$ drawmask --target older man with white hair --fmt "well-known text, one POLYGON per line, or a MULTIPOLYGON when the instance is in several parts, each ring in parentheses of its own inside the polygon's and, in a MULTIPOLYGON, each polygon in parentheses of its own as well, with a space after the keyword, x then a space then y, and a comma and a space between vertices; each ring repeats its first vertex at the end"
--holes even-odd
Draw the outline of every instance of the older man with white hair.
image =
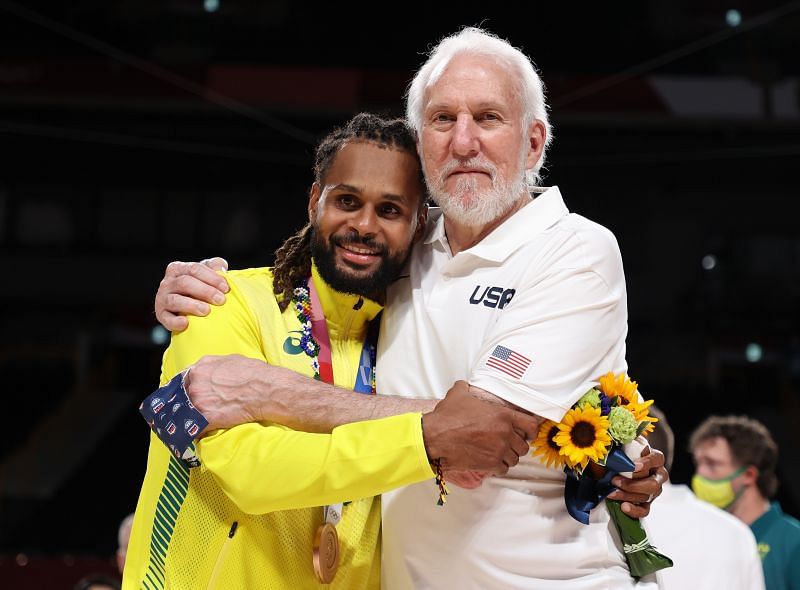
MULTIPOLYGON (((545 190, 536 186, 551 134, 541 81, 530 59, 506 41, 477 28, 467 28, 439 42, 415 76, 408 91, 406 116, 418 135, 418 145, 429 190, 442 214, 432 213, 428 230, 411 257, 409 276, 390 286, 379 350, 378 391, 403 396, 439 395, 455 380, 467 374, 470 384, 494 395, 500 400, 557 422, 603 373, 626 371, 627 303, 622 261, 614 235, 604 227, 568 211, 557 186, 545 190)), ((617 534, 603 503, 595 509, 588 526, 575 521, 564 508, 564 473, 527 456, 504 476, 486 478, 476 490, 452 489, 444 509, 431 503, 429 485, 412 485, 383 495, 384 588, 564 588, 634 588, 638 583, 630 576, 617 534)), ((652 585, 641 579, 639 587, 652 585)))

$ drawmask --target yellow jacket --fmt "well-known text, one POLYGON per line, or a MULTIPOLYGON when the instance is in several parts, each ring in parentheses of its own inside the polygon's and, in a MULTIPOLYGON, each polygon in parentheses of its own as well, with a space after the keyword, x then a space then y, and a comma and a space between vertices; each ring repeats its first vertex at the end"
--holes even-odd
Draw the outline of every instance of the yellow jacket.
MULTIPOLYGON (((424 449, 419 412, 345 425, 328 434, 302 433, 272 423, 251 423, 212 433, 196 444, 201 466, 189 470, 152 434, 147 468, 135 514, 123 581, 123 589, 303 589, 307 588, 378 589, 380 581, 380 492, 434 477, 424 449), (314 532, 324 522, 322 505, 346 501, 337 530, 340 542, 340 566, 332 585, 322 585, 315 578, 312 560, 314 532)), ((174 335, 163 359, 161 385, 204 355, 238 353, 313 376, 309 358, 299 349, 300 325, 292 304, 281 314, 272 290, 271 269, 261 268, 227 272, 230 289, 227 302, 204 317, 192 317, 187 331, 174 335)), ((381 307, 368 299, 359 310, 352 309, 357 297, 332 291, 313 269, 312 274, 328 324, 335 384, 352 389, 368 324, 381 307)))

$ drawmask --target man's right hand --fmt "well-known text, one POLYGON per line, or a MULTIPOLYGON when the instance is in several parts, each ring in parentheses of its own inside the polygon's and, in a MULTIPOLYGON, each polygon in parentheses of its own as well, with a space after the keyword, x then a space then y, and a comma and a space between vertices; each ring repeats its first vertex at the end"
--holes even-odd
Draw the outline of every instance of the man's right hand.
POLYGON ((519 462, 519 458, 529 452, 529 441, 535 438, 542 419, 478 397, 470 393, 468 383, 458 380, 432 411, 423 415, 423 434, 426 450, 431 460, 439 459, 442 470, 466 471, 472 470, 502 475, 519 462))
POLYGON ((248 358, 237 354, 221 356, 206 355, 192 365, 184 380, 184 387, 193 405, 209 422, 203 434, 219 428, 230 428, 237 425, 259 420, 258 412, 266 400, 259 383, 274 381, 269 378, 271 371, 281 371, 260 360, 248 358))
POLYGON ((188 325, 188 319, 182 314, 205 316, 210 312, 209 304, 222 305, 225 300, 225 294, 229 289, 228 283, 217 271, 225 271, 229 267, 226 260, 216 257, 197 262, 189 262, 173 261, 166 266, 165 274, 160 283, 155 299, 155 318, 167 329, 174 332, 183 331, 188 325))

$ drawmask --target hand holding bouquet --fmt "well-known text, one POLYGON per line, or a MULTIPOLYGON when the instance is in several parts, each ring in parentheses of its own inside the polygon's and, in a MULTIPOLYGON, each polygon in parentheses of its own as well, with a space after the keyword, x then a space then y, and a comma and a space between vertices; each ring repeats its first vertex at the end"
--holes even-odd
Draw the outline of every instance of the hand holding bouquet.
POLYGON ((605 500, 611 518, 619 531, 631 575, 637 578, 673 565, 672 560, 657 551, 649 542, 640 521, 623 513, 618 502, 605 498, 615 489, 611 482, 612 477, 634 471, 633 459, 638 458, 643 445, 635 444, 654 430, 657 419, 649 416, 648 409, 654 400, 640 401, 637 382, 629 380, 625 374, 609 373, 600 379, 599 385, 586 392, 566 414, 560 423, 544 421, 532 446, 534 456, 539 456, 547 466, 564 469, 567 475, 565 490, 565 502, 571 517, 588 525, 590 510, 605 500))

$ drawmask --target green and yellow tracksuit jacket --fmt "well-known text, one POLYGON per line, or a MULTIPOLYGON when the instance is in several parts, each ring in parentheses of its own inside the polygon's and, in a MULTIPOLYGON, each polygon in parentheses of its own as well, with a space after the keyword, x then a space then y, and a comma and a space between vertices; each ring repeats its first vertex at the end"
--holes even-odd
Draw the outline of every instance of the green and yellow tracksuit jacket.
MULTIPOLYGON (((151 434, 147 468, 136 509, 123 580, 123 590, 268 589, 379 589, 380 578, 380 492, 434 477, 423 444, 419 412, 340 426, 328 434, 298 432, 274 423, 251 423, 213 432, 198 441, 196 450, 202 465, 190 469, 176 459, 155 435, 151 434), (323 505, 346 501, 337 529, 340 543, 340 566, 332 584, 321 585, 315 577, 312 559, 315 531, 324 522, 323 505)), ((312 376, 311 359, 299 348, 301 325, 291 304, 281 313, 272 290, 272 270, 259 268, 227 272, 226 277, 231 288, 224 306, 214 307, 207 317, 191 317, 188 330, 174 335, 163 357, 161 385, 203 356, 237 353, 312 376)), ((380 305, 367 299, 357 311, 354 307, 357 297, 333 291, 313 268, 312 275, 328 325, 335 384, 349 389, 353 388, 368 324, 380 311, 380 305)))

